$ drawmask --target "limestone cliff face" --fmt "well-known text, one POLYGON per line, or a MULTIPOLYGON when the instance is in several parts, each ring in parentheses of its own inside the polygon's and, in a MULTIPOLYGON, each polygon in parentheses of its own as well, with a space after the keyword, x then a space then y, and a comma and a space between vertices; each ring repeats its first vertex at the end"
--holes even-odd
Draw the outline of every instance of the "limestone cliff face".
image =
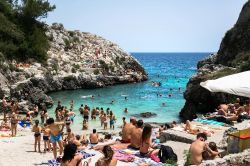
POLYGON ((190 119, 191 120, 196 117, 196 113, 202 113, 213 112, 218 105, 223 102, 231 102, 235 97, 235 96, 223 93, 212 93, 205 89, 200 86, 200 82, 210 79, 214 79, 239 72, 250 70, 250 1, 248 1, 243 7, 239 17, 236 23, 233 28, 228 31, 222 41, 218 53, 210 55, 205 59, 197 63, 198 72, 188 81, 187 88, 184 94, 184 98, 186 99, 186 103, 180 113, 180 117, 184 120, 190 119))
POLYGON ((52 104, 52 99, 45 94, 49 92, 69 89, 88 88, 99 88, 111 85, 117 84, 137 82, 143 81, 147 79, 147 75, 144 69, 138 61, 129 54, 125 52, 115 44, 101 37, 88 33, 77 31, 69 31, 65 30, 62 24, 54 24, 48 28, 46 34, 49 38, 51 47, 48 52, 48 57, 47 64, 41 64, 28 59, 26 64, 21 64, 13 61, 11 62, 2 62, 0 70, 0 97, 6 95, 29 101, 37 104, 41 103, 48 106, 52 104))

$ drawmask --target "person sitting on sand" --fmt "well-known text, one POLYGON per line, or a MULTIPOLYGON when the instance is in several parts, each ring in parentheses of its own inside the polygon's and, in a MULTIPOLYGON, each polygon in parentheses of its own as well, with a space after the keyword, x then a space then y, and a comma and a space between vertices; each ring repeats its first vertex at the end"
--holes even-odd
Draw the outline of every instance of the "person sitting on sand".
POLYGON ((10 130, 11 128, 9 125, 8 120, 7 122, 7 118, 4 118, 0 125, 0 130, 10 130))
POLYGON ((131 134, 131 143, 129 147, 131 147, 133 149, 139 150, 139 149, 141 145, 141 138, 143 125, 143 121, 142 120, 138 120, 137 123, 136 127, 132 129, 131 134))
POLYGON ((41 154, 40 146, 41 138, 41 127, 39 125, 39 120, 37 120, 36 119, 35 124, 32 129, 32 132, 36 133, 34 135, 35 139, 34 148, 35 153, 36 152, 36 148, 38 144, 38 149, 41 154))
MULTIPOLYGON (((203 160, 213 160, 218 157, 219 157, 218 153, 216 156, 216 153, 212 154, 208 152, 210 151, 204 151, 202 154, 203 160)), ((215 152, 218 152, 217 146, 215 142, 209 142, 209 144, 208 145, 211 150, 215 152)))
POLYGON ((73 143, 77 146, 77 150, 83 150, 87 147, 83 146, 82 145, 82 144, 80 140, 81 140, 81 139, 80 135, 76 135, 74 141, 71 143, 73 143))
POLYGON ((133 121, 135 121, 135 118, 131 117, 130 119, 130 123, 126 123, 123 128, 122 131, 122 138, 121 143, 131 143, 131 133, 134 127, 135 128, 134 124, 133 126, 133 121))
POLYGON ((114 152, 110 146, 106 145, 107 146, 104 146, 102 151, 104 156, 105 157, 100 158, 96 163, 95 166, 116 166, 117 164, 117 159, 113 158, 114 152))
POLYGON ((170 124, 170 128, 173 128, 177 126, 177 125, 176 121, 174 121, 170 124))
POLYGON ((11 116, 11 129, 12 137, 16 136, 17 132, 17 126, 18 120, 17 115, 14 111, 11 116))
POLYGON ((142 133, 141 139, 140 154, 143 157, 150 157, 151 154, 156 155, 158 154, 159 150, 155 150, 151 148, 153 148, 151 136, 152 134, 152 126, 148 124, 144 126, 142 133))
POLYGON ((90 143, 94 145, 98 144, 99 138, 99 136, 97 132, 96 133, 96 129, 93 129, 93 133, 91 133, 89 139, 90 139, 90 143))
POLYGON ((50 151, 50 148, 51 150, 49 135, 50 137, 50 129, 49 129, 47 124, 45 122, 44 127, 42 131, 43 133, 44 148, 44 152, 49 151, 50 151))
POLYGON ((189 150, 191 155, 191 164, 196 165, 200 165, 203 159, 202 157, 202 153, 207 150, 210 154, 214 156, 218 155, 218 152, 216 152, 212 150, 206 145, 205 141, 207 140, 207 136, 203 133, 199 133, 196 138, 197 138, 191 145, 189 150))
POLYGON ((74 141, 75 137, 74 133, 72 132, 70 128, 68 128, 67 131, 67 136, 65 140, 64 140, 66 144, 71 143, 74 141))
POLYGON ((64 127, 64 123, 65 122, 54 122, 54 119, 53 118, 49 118, 49 120, 48 118, 46 122, 48 126, 48 127, 50 130, 50 140, 53 145, 53 151, 54 159, 58 158, 57 157, 57 142, 59 146, 59 154, 61 155, 63 151, 62 134, 61 134, 64 127), (63 126, 61 129, 60 130, 60 126, 63 126))
POLYGON ((67 144, 65 147, 64 152, 60 165, 63 166, 82 166, 82 160, 83 156, 82 155, 77 153, 77 147, 76 145, 72 143, 73 144, 67 144))

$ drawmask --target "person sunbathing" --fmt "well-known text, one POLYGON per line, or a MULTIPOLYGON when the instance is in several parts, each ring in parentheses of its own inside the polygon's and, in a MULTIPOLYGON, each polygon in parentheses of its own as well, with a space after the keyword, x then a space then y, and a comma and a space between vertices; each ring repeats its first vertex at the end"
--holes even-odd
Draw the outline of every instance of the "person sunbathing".
POLYGON ((6 118, 1 122, 0 129, 1 130, 10 130, 11 128, 7 120, 7 118, 6 118))
POLYGON ((40 148, 41 136, 41 127, 39 125, 39 120, 37 120, 36 119, 35 124, 32 129, 32 132, 36 133, 34 135, 35 139, 34 148, 35 153, 36 152, 36 148, 38 145, 38 149, 40 153, 41 152, 40 148))
POLYGON ((145 127, 143 129, 141 139, 140 151, 140 155, 143 157, 148 157, 153 154, 153 155, 157 155, 159 151, 160 150, 155 150, 151 148, 153 148, 151 136, 152 134, 152 126, 150 125, 145 125, 145 127))
POLYGON ((141 143, 141 138, 143 125, 143 121, 142 120, 138 120, 137 123, 136 127, 132 129, 131 134, 131 143, 129 147, 131 147, 133 149, 139 150, 141 143))
POLYGON ((72 143, 65 145, 64 153, 60 164, 62 166, 82 166, 82 160, 83 156, 80 154, 76 153, 77 151, 77 145, 76 145, 72 143))
POLYGON ((114 152, 110 146, 106 145, 106 147, 105 145, 102 151, 104 156, 105 157, 100 158, 96 163, 95 166, 116 166, 117 164, 117 159, 113 158, 114 152))
POLYGON ((97 132, 96 133, 96 129, 93 129, 93 133, 91 133, 89 139, 90 139, 90 143, 94 145, 98 144, 99 140, 99 136, 97 132))
POLYGON ((87 147, 86 146, 82 146, 81 139, 80 135, 76 135, 74 140, 73 143, 77 146, 77 150, 83 150, 87 147))
POLYGON ((54 119, 53 118, 49 118, 49 120, 48 118, 46 122, 48 126, 48 127, 50 130, 50 140, 53 145, 53 151, 54 159, 58 158, 57 157, 57 142, 59 146, 59 154, 61 155, 63 151, 62 135, 62 131, 64 127, 64 122, 54 122, 54 119), (62 126, 61 130, 60 127, 60 126, 62 126))
POLYGON ((196 134, 200 132, 200 129, 196 128, 193 126, 192 125, 190 121, 188 120, 187 120, 185 125, 184 126, 184 131, 186 131, 190 134, 196 134))
POLYGON ((123 128, 122 131, 122 138, 121 143, 131 143, 131 133, 134 127, 135 128, 134 124, 133 126, 133 121, 135 121, 135 118, 131 117, 130 119, 130 123, 126 123, 123 128))

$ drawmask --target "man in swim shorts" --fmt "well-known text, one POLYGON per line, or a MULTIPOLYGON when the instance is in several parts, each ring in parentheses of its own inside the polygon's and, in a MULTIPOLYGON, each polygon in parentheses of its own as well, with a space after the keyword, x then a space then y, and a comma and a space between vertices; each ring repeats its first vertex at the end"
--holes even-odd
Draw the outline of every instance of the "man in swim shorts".
POLYGON ((53 145, 53 151, 54 159, 58 158, 57 157, 57 142, 59 146, 59 154, 62 155, 63 149, 62 135, 61 133, 63 129, 64 125, 64 122, 57 122, 55 123, 53 118, 49 118, 46 122, 48 126, 48 127, 50 130, 50 140, 53 145), (60 126, 62 126, 61 128, 60 130, 60 126))

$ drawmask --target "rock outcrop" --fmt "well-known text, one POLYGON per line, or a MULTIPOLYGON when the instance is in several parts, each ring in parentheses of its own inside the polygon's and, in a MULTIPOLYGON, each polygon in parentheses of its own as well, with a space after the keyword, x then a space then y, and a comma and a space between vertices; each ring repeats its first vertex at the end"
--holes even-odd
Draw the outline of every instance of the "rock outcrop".
POLYGON ((186 99, 186 103, 180 113, 180 117, 184 120, 191 120, 195 118, 197 112, 202 113, 213 112, 216 107, 221 103, 226 102, 232 102, 236 96, 231 95, 223 93, 212 93, 205 89, 200 86, 200 82, 212 79, 220 78, 220 77, 244 71, 250 70, 250 7, 250 0, 243 7, 237 22, 232 29, 227 32, 221 43, 218 53, 211 55, 197 64, 198 72, 188 81, 187 88, 184 94, 184 98, 186 99))
POLYGON ((27 63, 20 63, 13 61, 7 61, 1 62, 0 75, 0 99, 5 95, 14 97, 20 100, 26 100, 32 103, 39 104, 39 106, 51 106, 53 103, 52 99, 46 95, 46 93, 55 91, 73 89, 86 88, 99 88, 116 84, 130 83, 143 81, 147 79, 147 74, 139 62, 130 55, 122 50, 115 44, 101 37, 88 33, 77 31, 69 31, 65 30, 62 24, 56 24, 56 23, 49 27, 46 33, 50 41, 50 48, 48 51, 48 58, 46 64, 40 64, 31 59, 27 59, 27 63))

